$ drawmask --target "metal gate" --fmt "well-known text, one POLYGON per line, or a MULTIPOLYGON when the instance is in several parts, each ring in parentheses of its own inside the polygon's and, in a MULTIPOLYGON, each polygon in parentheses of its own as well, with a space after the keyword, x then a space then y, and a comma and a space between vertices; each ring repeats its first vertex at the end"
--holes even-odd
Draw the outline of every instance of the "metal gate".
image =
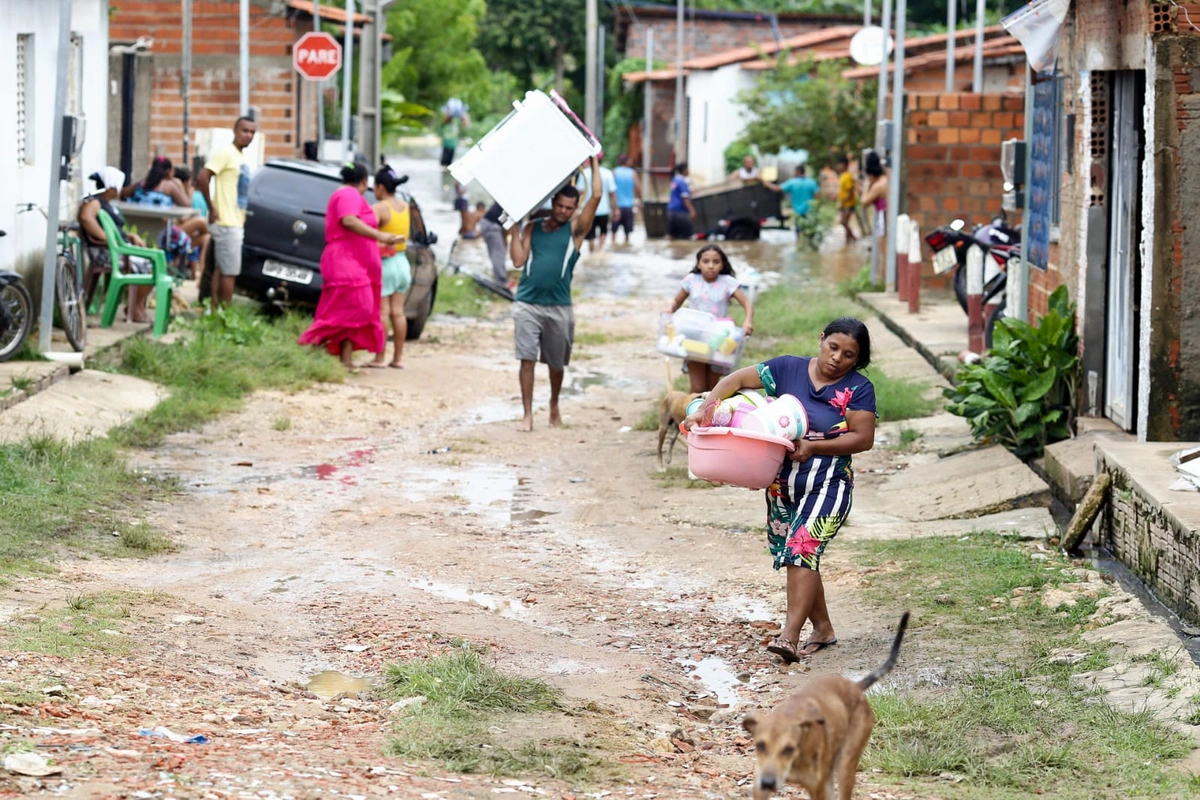
POLYGON ((1105 415, 1126 430, 1132 430, 1135 422, 1134 404, 1137 362, 1137 301, 1138 243, 1140 231, 1140 170, 1142 162, 1142 101, 1144 73, 1140 71, 1122 71, 1112 75, 1112 117, 1110 198, 1106 314, 1105 415))

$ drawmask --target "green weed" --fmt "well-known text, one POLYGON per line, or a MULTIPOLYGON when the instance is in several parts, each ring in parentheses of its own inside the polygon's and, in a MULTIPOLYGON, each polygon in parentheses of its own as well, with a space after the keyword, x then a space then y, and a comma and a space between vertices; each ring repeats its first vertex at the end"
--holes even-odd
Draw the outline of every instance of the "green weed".
POLYGON ((183 430, 195 430, 220 414, 237 410, 247 395, 259 389, 299 390, 317 382, 340 382, 345 374, 337 361, 318 349, 299 347, 295 341, 309 321, 298 315, 288 315, 271 322, 252 309, 235 306, 200 318, 194 325, 195 335, 168 345, 141 337, 125 341, 119 349, 117 370, 167 386, 172 394, 149 412, 109 434, 121 444, 143 447, 158 445, 166 435, 183 430))
POLYGON ((437 295, 435 299, 434 313, 440 313, 463 317, 473 317, 488 316, 496 310, 497 298, 484 290, 468 277, 460 275, 444 275, 439 281, 437 295))
POLYGON ((70 596, 60 608, 49 606, 17 616, 0 632, 0 640, 6 649, 24 652, 35 652, 70 657, 88 650, 115 653, 127 651, 131 642, 119 631, 120 621, 131 617, 129 606, 132 597, 124 593, 115 592, 83 596, 70 596))
POLYGON ((275 418, 272 424, 272 428, 276 431, 283 432, 291 429, 292 425, 292 421, 290 417, 284 416, 275 418))
POLYGON ((404 709, 395 726, 388 750, 394 755, 436 762, 443 768, 461 772, 479 772, 497 775, 532 775, 586 782, 604 763, 571 737, 546 735, 562 710, 559 693, 540 680, 504 675, 482 661, 480 652, 465 645, 443 656, 390 666, 385 673, 386 693, 397 698, 424 696, 427 702, 404 709), (517 734, 517 729, 529 731, 528 735, 517 734))
POLYGON ((178 487, 173 479, 138 473, 127 466, 118 448, 106 438, 69 445, 46 436, 0 447, 0 534, 0 575, 46 569, 46 563, 64 548, 104 555, 141 555, 170 548, 169 542, 154 533, 128 511, 140 503, 166 495, 178 487))
POLYGON ((860 293, 879 292, 885 289, 883 282, 872 282, 870 278, 870 264, 863 267, 858 274, 839 283, 837 287, 839 295, 854 298, 860 293))
POLYGON ((20 376, 12 376, 10 380, 11 382, 12 388, 18 391, 26 391, 32 388, 34 384, 34 380, 28 377, 20 376))
MULTIPOLYGON (((680 458, 686 459, 686 446, 683 441, 678 441, 675 448, 675 465, 667 465, 664 472, 653 471, 651 475, 663 489, 674 488, 705 489, 717 488, 718 484, 689 478, 686 463, 681 465, 679 462, 680 458)), ((664 462, 667 455, 666 451, 668 443, 664 441, 664 462)))

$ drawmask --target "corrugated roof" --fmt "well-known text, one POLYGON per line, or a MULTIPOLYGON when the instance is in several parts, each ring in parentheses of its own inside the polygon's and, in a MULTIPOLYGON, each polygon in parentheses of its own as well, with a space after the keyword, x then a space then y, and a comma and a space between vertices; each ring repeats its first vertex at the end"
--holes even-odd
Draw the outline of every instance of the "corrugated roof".
MULTIPOLYGON (((1019 41, 1010 35, 990 41, 984 41, 983 54, 985 59, 1023 54, 1024 50, 1019 41)), ((947 56, 946 51, 943 50, 906 58, 905 63, 905 72, 908 73, 921 68, 946 64, 947 56)), ((878 65, 869 67, 857 67, 843 71, 843 77, 852 80, 877 77, 880 71, 878 65)), ((955 48, 955 58, 958 63, 967 63, 973 58, 975 48, 973 44, 955 48)), ((889 73, 894 72, 894 64, 889 64, 888 69, 889 73)))
MULTIPOLYGON (((710 70, 736 63, 759 59, 764 55, 772 55, 782 50, 813 49, 820 45, 828 45, 840 50, 843 42, 848 43, 849 39, 859 30, 861 26, 841 26, 811 31, 782 39, 778 42, 766 42, 756 45, 740 47, 714 54, 694 58, 684 62, 685 75, 689 70, 710 70)), ((646 72, 631 72, 624 75, 623 80, 628 83, 640 83, 648 79, 652 81, 673 80, 677 70, 670 68, 650 72, 648 77, 646 72)))

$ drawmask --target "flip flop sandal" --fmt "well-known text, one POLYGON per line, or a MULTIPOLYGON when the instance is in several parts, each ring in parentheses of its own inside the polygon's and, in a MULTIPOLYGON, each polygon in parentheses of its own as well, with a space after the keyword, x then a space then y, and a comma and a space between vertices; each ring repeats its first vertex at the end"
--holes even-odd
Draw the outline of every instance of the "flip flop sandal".
POLYGON ((798 662, 801 658, 797 653, 796 644, 780 637, 777 637, 765 648, 770 652, 779 656, 785 662, 789 664, 798 662))
POLYGON ((809 648, 816 648, 808 652, 801 653, 797 652, 798 658, 805 658, 813 655, 823 649, 830 646, 837 644, 838 640, 836 638, 825 642, 809 641, 800 646, 799 650, 806 650, 809 648))

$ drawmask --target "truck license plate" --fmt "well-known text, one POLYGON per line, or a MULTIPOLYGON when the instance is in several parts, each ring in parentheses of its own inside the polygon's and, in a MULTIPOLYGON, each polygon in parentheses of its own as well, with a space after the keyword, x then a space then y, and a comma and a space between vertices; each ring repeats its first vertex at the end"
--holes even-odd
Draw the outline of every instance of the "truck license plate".
POLYGON ((306 285, 311 283, 313 279, 313 272, 309 269, 290 265, 269 259, 264 262, 262 273, 267 276, 287 281, 306 285))
POLYGON ((958 262, 956 250, 953 246, 949 246, 934 253, 933 262, 934 272, 937 274, 945 273, 956 266, 958 262))

